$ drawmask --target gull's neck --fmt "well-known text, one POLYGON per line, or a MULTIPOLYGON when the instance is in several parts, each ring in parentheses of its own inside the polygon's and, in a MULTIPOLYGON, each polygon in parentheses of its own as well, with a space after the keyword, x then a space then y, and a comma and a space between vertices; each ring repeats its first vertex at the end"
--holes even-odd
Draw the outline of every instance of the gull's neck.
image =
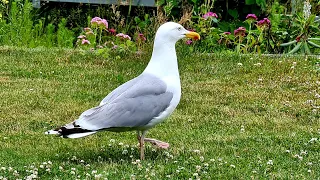
POLYGON ((170 76, 174 76, 178 78, 179 78, 178 64, 177 59, 175 48, 175 42, 168 41, 164 41, 159 38, 156 38, 155 41, 152 56, 150 61, 148 65, 144 71, 144 73, 149 73, 154 75, 160 78, 164 78, 170 76))

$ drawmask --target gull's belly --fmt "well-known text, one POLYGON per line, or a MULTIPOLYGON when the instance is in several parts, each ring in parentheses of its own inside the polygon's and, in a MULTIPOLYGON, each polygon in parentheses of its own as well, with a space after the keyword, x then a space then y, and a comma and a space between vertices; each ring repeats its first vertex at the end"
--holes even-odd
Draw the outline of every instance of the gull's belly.
POLYGON ((173 93, 173 97, 171 101, 169 106, 161 113, 156 117, 151 120, 148 124, 143 127, 143 128, 148 129, 153 127, 158 124, 162 122, 172 114, 172 113, 176 108, 179 103, 181 95, 181 89, 180 82, 179 78, 173 78, 169 77, 162 80, 165 81, 167 85, 167 92, 171 92, 173 93))

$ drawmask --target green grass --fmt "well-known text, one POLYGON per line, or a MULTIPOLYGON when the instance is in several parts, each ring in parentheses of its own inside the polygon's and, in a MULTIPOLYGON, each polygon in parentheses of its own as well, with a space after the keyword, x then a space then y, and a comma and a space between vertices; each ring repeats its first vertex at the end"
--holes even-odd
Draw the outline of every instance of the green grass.
POLYGON ((103 132, 81 139, 65 139, 44 135, 45 131, 76 119, 83 111, 96 105, 113 89, 141 73, 148 62, 150 54, 140 56, 136 55, 121 55, 107 60, 98 56, 70 50, 20 49, 1 47, 0 52, 0 145, 0 176, 12 179, 21 179, 34 173, 42 179, 95 179, 95 175, 101 174, 101 179, 190 179, 320 179, 320 74, 319 59, 308 59, 293 57, 276 58, 253 56, 242 56, 226 53, 207 55, 193 54, 180 50, 178 54, 182 87, 182 99, 177 109, 170 118, 150 131, 147 136, 169 142, 171 146, 169 150, 158 150, 148 145, 146 152, 146 161, 138 162, 139 156, 135 132, 114 133, 110 132, 103 132))

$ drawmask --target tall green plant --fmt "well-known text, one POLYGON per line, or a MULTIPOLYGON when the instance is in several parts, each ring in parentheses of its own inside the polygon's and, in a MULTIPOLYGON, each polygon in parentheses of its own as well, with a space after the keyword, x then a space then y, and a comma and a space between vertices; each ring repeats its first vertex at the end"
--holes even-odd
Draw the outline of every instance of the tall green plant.
POLYGON ((59 47, 67 47, 71 48, 73 47, 73 43, 75 38, 74 32, 70 30, 66 27, 67 23, 67 21, 64 17, 58 25, 57 36, 57 43, 59 47))

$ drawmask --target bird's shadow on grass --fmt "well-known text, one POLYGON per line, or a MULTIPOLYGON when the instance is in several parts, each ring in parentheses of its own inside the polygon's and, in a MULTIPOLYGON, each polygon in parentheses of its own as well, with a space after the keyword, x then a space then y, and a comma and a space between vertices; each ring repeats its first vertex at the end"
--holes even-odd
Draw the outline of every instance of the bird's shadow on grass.
MULTIPOLYGON (((75 151, 73 152, 69 150, 68 153, 60 153, 59 156, 55 156, 53 159, 56 161, 65 162, 65 161, 69 161, 70 163, 74 162, 76 164, 81 163, 82 160, 87 163, 112 163, 117 162, 130 163, 135 160, 140 159, 140 152, 138 147, 132 148, 134 149, 128 148, 127 152, 125 151, 123 147, 105 147, 107 148, 95 149, 83 149, 80 151, 75 151)), ((145 149, 145 159, 148 161, 159 161, 166 158, 165 152, 168 150, 159 149, 155 149, 149 146, 148 145, 145 149)))

